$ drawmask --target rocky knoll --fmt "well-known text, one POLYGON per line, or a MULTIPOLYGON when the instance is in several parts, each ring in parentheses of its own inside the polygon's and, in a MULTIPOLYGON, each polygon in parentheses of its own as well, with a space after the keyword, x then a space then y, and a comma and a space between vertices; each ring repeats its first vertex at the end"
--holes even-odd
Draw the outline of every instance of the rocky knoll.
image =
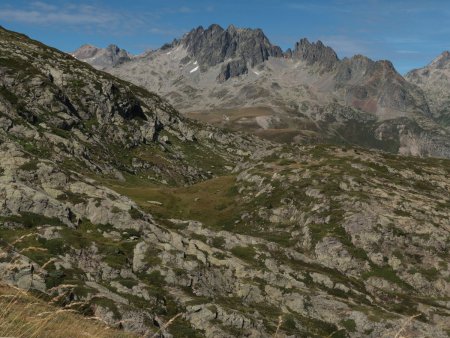
MULTIPOLYGON (((110 325, 150 336, 156 333, 165 337, 349 337, 412 336, 447 337, 449 312, 449 291, 450 172, 448 160, 403 157, 351 147, 281 146, 247 135, 223 131, 188 120, 155 94, 96 70, 70 56, 15 33, 0 28, 0 277, 9 283, 53 299, 58 305, 101 318, 110 325)), ((355 113, 342 110, 342 115, 355 113)))
POLYGON ((115 45, 110 45, 104 49, 100 48, 90 45, 84 45, 71 54, 78 59, 85 60, 93 66, 99 69, 103 69, 109 67, 113 67, 120 64, 131 60, 132 56, 131 54, 115 45))

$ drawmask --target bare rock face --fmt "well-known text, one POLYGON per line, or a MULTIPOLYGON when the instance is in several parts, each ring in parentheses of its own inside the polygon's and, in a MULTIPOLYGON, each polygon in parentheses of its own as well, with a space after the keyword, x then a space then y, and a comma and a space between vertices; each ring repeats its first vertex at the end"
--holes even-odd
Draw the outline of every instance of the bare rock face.
POLYGON ((221 84, 222 83, 229 79, 233 77, 236 77, 248 73, 248 69, 245 60, 241 59, 233 61, 231 61, 229 63, 222 65, 220 75, 219 73, 218 80, 221 84))

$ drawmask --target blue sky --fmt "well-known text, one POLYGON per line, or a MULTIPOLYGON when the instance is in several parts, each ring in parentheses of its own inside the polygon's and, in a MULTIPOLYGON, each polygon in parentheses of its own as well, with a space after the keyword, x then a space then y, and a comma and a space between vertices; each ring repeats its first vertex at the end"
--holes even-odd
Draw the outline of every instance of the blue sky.
POLYGON ((145 0, 122 1, 114 0, 76 1, 62 0, 58 1, 42 0, 37 1, 1 0, 0 5, 0 25, 12 30, 19 31, 45 43, 65 51, 72 51, 86 42, 103 48, 112 42, 136 54, 149 49, 157 48, 199 25, 206 27, 215 22, 226 28, 230 24, 240 27, 262 28, 271 41, 285 49, 293 46, 302 36, 314 41, 318 39, 334 48, 340 57, 363 54, 375 59, 390 59, 402 74, 413 68, 424 66, 444 50, 450 49, 450 1, 444 0, 325 0, 321 1, 285 0, 224 0, 220 1, 204 0, 145 0))

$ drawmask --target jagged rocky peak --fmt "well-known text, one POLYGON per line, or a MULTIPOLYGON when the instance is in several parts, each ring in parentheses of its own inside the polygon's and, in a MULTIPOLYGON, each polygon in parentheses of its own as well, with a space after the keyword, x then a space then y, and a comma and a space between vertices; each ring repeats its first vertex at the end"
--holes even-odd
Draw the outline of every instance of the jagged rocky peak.
POLYGON ((265 61, 270 57, 278 57, 283 55, 280 47, 272 45, 261 29, 247 29, 237 28, 231 24, 226 30, 215 23, 206 29, 201 26, 193 30, 184 36, 181 41, 182 45, 187 49, 190 56, 196 59, 201 66, 214 66, 229 59, 240 59, 248 63, 252 67, 265 61))
POLYGON ((119 55, 123 54, 128 55, 128 52, 125 50, 120 48, 116 45, 114 44, 110 44, 107 48, 106 46, 106 51, 107 51, 114 55, 119 55))
POLYGON ((444 51, 426 66, 422 68, 414 69, 407 73, 405 77, 407 80, 418 85, 422 85, 430 81, 434 83, 434 82, 439 81, 445 79, 440 79, 440 75, 450 70, 450 51, 444 51))
POLYGON ((448 95, 448 90, 450 83, 450 51, 444 51, 425 67, 415 69, 407 73, 405 77, 409 82, 418 86, 426 93, 433 115, 438 122, 449 129, 450 123, 450 99, 448 95))
POLYGON ((326 70, 330 70, 336 65, 339 60, 338 56, 332 48, 324 45, 320 40, 314 43, 309 42, 305 37, 296 43, 293 52, 289 49, 286 53, 287 56, 304 60, 309 64, 317 63, 323 66, 326 70))
MULTIPOLYGON (((421 85, 424 81, 427 82, 428 77, 433 77, 433 81, 435 81, 436 74, 450 70, 450 51, 445 51, 439 55, 426 66, 422 68, 414 69, 407 73, 405 77, 411 82, 421 85)), ((439 78, 439 76, 436 77, 439 78)))
POLYGON ((429 66, 430 68, 441 69, 450 69, 450 53, 449 51, 445 51, 433 60, 429 66))
POLYGON ((71 54, 76 58, 82 61, 88 62, 93 66, 99 69, 104 69, 108 67, 113 67, 124 62, 131 61, 132 55, 125 50, 120 48, 116 45, 112 44, 105 48, 100 48, 87 44, 82 46, 71 54))

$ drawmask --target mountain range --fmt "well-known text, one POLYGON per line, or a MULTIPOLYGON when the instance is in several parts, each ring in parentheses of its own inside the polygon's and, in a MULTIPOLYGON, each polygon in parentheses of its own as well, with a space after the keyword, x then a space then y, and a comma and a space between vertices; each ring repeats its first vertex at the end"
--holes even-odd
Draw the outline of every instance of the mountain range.
POLYGON ((190 117, 233 130, 244 130, 274 141, 301 143, 324 143, 358 145, 403 154, 426 156, 450 157, 448 114, 445 110, 446 79, 431 80, 433 84, 420 85, 410 74, 404 79, 389 61, 374 61, 361 55, 340 60, 334 50, 319 41, 311 43, 303 37, 293 48, 283 52, 280 47, 273 45, 260 29, 241 29, 230 25, 226 30, 217 25, 212 25, 206 29, 199 27, 159 49, 118 61, 120 49, 98 50, 96 56, 84 57, 84 48, 73 53, 74 56, 118 77, 160 94, 180 111, 190 117))
MULTIPOLYGON (((272 46, 261 31, 214 27, 197 29, 156 51, 135 57, 113 46, 104 51, 85 46, 73 56, 0 26, 0 265, 1 293, 0 336, 49 336, 46 331, 33 325, 41 316, 61 327, 48 312, 58 305, 60 313, 83 314, 87 321, 99 320, 116 329, 104 333, 112 337, 352 337, 448 337, 450 310, 450 159, 407 155, 445 155, 446 128, 444 104, 436 90, 444 70, 435 65, 412 75, 421 86, 406 81, 387 61, 374 62, 362 56, 340 60, 328 46, 302 40, 288 53, 272 46), (3 283, 26 290, 30 295, 9 298, 3 283), (80 60, 96 60, 101 71, 80 60), (16 331, 1 331, 11 321, 16 331), (215 125, 202 123, 207 116, 215 125), (163 98, 143 87, 155 89, 163 98), (169 101, 184 110, 179 112, 169 101), (28 317, 22 312, 32 308, 28 317)), ((81 316, 73 316, 81 324, 67 326, 67 331, 86 336, 105 325, 83 325, 81 316)))

